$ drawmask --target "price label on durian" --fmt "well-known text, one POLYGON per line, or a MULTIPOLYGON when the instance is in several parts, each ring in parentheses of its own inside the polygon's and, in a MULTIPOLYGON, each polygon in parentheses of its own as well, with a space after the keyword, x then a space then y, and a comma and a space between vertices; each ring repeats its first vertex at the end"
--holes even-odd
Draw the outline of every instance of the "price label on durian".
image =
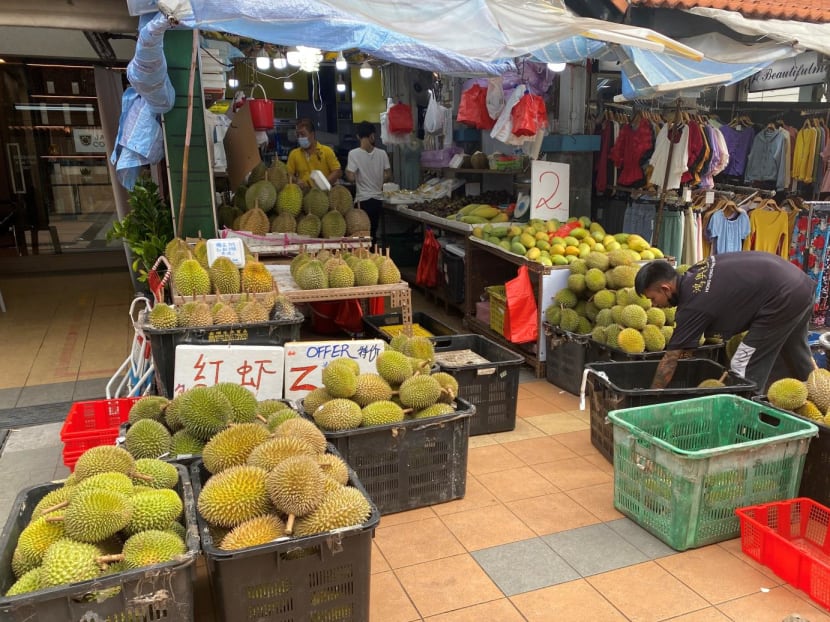
POLYGON ((570 164, 555 162, 549 162, 534 160, 531 166, 531 185, 530 218, 549 220, 555 218, 562 222, 566 221, 569 216, 569 206, 570 186, 569 182, 570 164))
POLYGON ((285 352, 282 346, 232 345, 180 345, 176 347, 174 371, 174 391, 176 395, 195 387, 212 386, 221 382, 233 382, 249 389, 255 394, 258 400, 273 399, 281 399, 283 391, 285 352))
POLYGON ((347 358, 355 361, 362 373, 376 373, 375 360, 385 347, 385 341, 378 339, 336 341, 338 340, 290 342, 285 344, 285 386, 284 395, 286 399, 301 400, 311 391, 322 386, 322 371, 332 361, 339 358, 347 358))

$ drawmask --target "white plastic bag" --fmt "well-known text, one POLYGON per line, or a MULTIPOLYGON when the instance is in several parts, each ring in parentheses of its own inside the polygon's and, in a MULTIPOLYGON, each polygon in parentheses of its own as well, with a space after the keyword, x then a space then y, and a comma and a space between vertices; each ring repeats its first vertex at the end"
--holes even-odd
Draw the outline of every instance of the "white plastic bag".
POLYGON ((444 119, 445 115, 448 110, 439 104, 436 100, 432 91, 430 89, 429 94, 429 102, 425 113, 424 124, 424 129, 426 133, 433 134, 442 134, 444 131, 444 119))
POLYGON ((512 134, 512 122, 511 113, 513 108, 526 91, 526 86, 519 84, 513 91, 505 103, 503 109, 490 133, 491 137, 504 143, 513 144, 517 137, 512 134))
POLYGON ((505 105, 503 86, 503 78, 500 76, 488 78, 488 88, 486 98, 486 104, 489 116, 493 119, 498 119, 505 105))

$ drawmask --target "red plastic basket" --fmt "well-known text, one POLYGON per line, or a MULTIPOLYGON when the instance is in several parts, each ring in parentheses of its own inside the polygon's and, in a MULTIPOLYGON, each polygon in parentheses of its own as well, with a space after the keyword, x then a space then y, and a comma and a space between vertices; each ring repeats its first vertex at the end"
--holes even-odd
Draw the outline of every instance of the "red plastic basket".
POLYGON ((83 452, 92 447, 108 444, 113 444, 118 435, 120 425, 128 419, 130 408, 140 398, 132 397, 78 402, 73 404, 61 430, 61 439, 64 443, 63 454, 63 461, 68 468, 73 469, 78 458, 83 452))
POLYGON ((789 500, 746 507, 737 509, 741 530, 741 544, 743 552, 774 571, 779 577, 808 594, 810 598, 830 610, 830 527, 830 509, 809 498, 797 498, 789 500))

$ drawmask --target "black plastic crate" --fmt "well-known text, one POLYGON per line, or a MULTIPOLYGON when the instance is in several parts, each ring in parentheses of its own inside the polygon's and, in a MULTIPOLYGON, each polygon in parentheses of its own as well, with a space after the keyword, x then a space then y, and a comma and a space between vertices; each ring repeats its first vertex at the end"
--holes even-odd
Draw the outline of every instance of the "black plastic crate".
POLYGON ((465 302, 465 257, 442 246, 439 256, 439 270, 443 277, 446 297, 449 303, 460 304, 465 302))
POLYGON ((466 491, 466 473, 470 422, 476 411, 475 406, 458 397, 456 412, 441 416, 406 420, 399 423, 333 432, 324 431, 325 436, 354 471, 382 515, 413 509, 462 498, 466 491))
POLYGON ((561 330, 545 322, 544 327, 547 341, 546 362, 546 378, 548 382, 575 395, 579 395, 585 365, 596 360, 597 356, 597 351, 592 340, 586 335, 579 335, 561 330))
POLYGON ((436 354, 462 350, 470 350, 491 362, 487 363, 438 362, 439 369, 453 376, 459 384, 459 396, 475 406, 475 413, 470 422, 470 436, 507 431, 515 429, 520 366, 524 363, 524 357, 504 347, 485 337, 474 334, 433 337, 436 354))
MULTIPOLYGON (((0 619, 4 622, 83 620, 119 621, 124 620, 164 620, 168 622, 194 622, 194 600, 195 560, 200 551, 194 494, 188 470, 183 465, 176 465, 179 473, 179 482, 176 489, 183 501, 187 533, 186 538, 188 552, 182 559, 114 574, 90 580, 0 599, 0 619), (89 594, 117 587, 121 588, 118 592, 100 602, 85 598, 89 594)), ((11 559, 21 531, 29 524, 34 507, 48 493, 60 485, 51 483, 27 488, 18 494, 0 538, 0 593, 5 594, 14 582, 14 576, 11 570, 11 559)))
POLYGON ((590 363, 587 367, 592 372, 587 374, 586 391, 590 406, 590 434, 592 443, 608 461, 613 463, 614 440, 613 435, 613 426, 607 418, 608 413, 615 410, 663 403, 719 394, 731 394, 750 399, 756 390, 755 383, 740 377, 730 370, 724 379, 725 387, 697 388, 698 383, 706 379, 718 379, 728 370, 711 359, 680 359, 671 382, 665 389, 650 389, 659 360, 598 362, 590 363))
POLYGON ((415 224, 407 231, 396 233, 387 233, 383 235, 383 245, 389 249, 390 255, 396 265, 400 268, 413 268, 418 266, 423 245, 423 234, 420 230, 420 224, 415 224))
MULTIPOLYGON (((798 496, 810 498, 826 506, 830 506, 830 427, 823 422, 803 417, 795 412, 784 410, 789 414, 811 422, 818 427, 818 435, 810 442, 804 465, 798 496)), ((755 400, 768 406, 775 408, 764 396, 755 396, 755 400)))
MULTIPOLYGON (((214 543, 206 523, 199 514, 198 519, 217 621, 232 622, 254 621, 289 622, 316 620, 331 622, 362 622, 369 619, 372 539, 381 515, 373 504, 371 515, 365 524, 301 538, 287 538, 235 551, 220 550, 214 543)), ((191 465, 191 475, 197 501, 203 485, 210 475, 200 460, 191 465)), ((350 470, 350 484, 369 497, 354 472, 350 470)), ((338 453, 330 444, 328 452, 338 453)))
POLYGON ((286 342, 299 340, 304 317, 298 310, 293 319, 268 320, 268 322, 252 324, 218 325, 202 328, 185 328, 155 329, 148 326, 142 327, 143 333, 149 338, 155 371, 155 377, 158 394, 172 399, 175 394, 174 378, 175 364, 175 350, 178 345, 189 344, 206 344, 215 345, 226 344, 249 345, 281 345, 286 342))
MULTIPOLYGON (((389 341, 398 331, 387 327, 402 327, 402 314, 398 312, 392 312, 382 315, 363 316, 363 322, 367 337, 377 337, 389 341)), ((423 312, 412 312, 412 324, 417 324, 434 336, 453 335, 457 333, 451 327, 423 312)))

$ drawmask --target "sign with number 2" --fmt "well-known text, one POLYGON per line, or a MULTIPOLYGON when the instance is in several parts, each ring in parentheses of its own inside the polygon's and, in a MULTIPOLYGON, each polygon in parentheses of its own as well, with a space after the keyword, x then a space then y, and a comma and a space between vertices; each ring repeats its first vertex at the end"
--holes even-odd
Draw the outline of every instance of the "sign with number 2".
POLYGON ((532 161, 531 172, 531 190, 530 217, 545 220, 555 218, 564 222, 569 216, 569 183, 570 165, 565 163, 538 161, 532 161))

